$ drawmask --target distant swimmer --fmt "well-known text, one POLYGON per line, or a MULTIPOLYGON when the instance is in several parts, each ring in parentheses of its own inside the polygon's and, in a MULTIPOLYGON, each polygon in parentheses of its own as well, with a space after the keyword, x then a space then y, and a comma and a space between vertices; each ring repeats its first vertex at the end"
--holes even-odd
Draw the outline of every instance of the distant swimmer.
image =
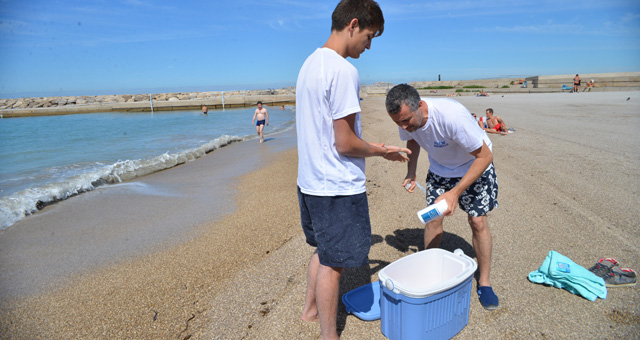
POLYGON ((269 123, 269 118, 267 109, 263 107, 262 101, 257 101, 257 107, 254 114, 252 121, 252 126, 257 118, 256 127, 256 131, 260 138, 260 143, 263 143, 264 139, 263 137, 263 133, 265 122, 268 127, 269 123))
POLYGON ((208 109, 206 105, 202 105, 201 112, 205 115, 209 114, 208 113, 208 109))

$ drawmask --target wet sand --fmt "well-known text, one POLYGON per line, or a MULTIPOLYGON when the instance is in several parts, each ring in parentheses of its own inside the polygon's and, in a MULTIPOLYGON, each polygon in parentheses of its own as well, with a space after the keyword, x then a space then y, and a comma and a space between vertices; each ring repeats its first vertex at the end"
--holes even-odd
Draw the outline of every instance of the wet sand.
MULTIPOLYGON (((79 255, 66 260, 72 269, 58 284, 38 284, 26 293, 9 293, 2 297, 0 329, 1 338, 22 339, 59 339, 76 338, 99 339, 319 339, 318 324, 299 321, 306 283, 306 263, 313 249, 305 244, 300 228, 295 184, 297 168, 296 150, 282 147, 260 160, 259 170, 229 177, 231 207, 228 214, 183 224, 171 216, 203 208, 189 201, 213 185, 206 180, 206 161, 224 156, 216 151, 201 160, 142 179, 154 188, 172 183, 183 188, 183 199, 172 200, 158 211, 146 193, 124 195, 141 217, 122 225, 108 220, 121 212, 104 205, 92 215, 75 214, 66 219, 47 218, 61 207, 52 206, 32 229, 65 228, 73 219, 79 226, 95 224, 111 237, 83 235, 81 226, 68 234, 77 246, 90 241, 96 250, 104 249, 106 244, 122 244, 124 254, 83 266, 79 255), (157 242, 138 252, 126 252, 127 237, 143 244, 157 227, 174 230, 158 239, 175 239, 168 243, 157 242), (134 237, 122 230, 147 230, 134 237)), ((640 269, 640 184, 638 180, 640 133, 640 92, 511 95, 455 98, 480 116, 489 106, 516 132, 507 136, 491 135, 500 189, 500 207, 488 215, 494 240, 492 282, 502 304, 496 312, 484 311, 473 288, 469 323, 455 339, 588 338, 638 338, 640 334, 640 286, 609 289, 607 299, 592 302, 562 290, 528 282, 526 274, 538 268, 550 250, 556 250, 586 268, 602 257, 616 257, 624 267, 640 269)), ((407 166, 375 158, 367 160, 367 184, 373 232, 369 266, 346 270, 341 285, 342 293, 377 279, 377 272, 390 262, 422 249, 422 227, 414 213, 425 205, 423 196, 407 194, 400 186, 407 166)), ((362 101, 364 140, 399 145, 397 129, 385 113, 383 97, 369 97, 362 101)), ((17 238, 11 243, 20 241, 37 251, 27 263, 13 262, 16 274, 38 278, 38 259, 50 258, 51 264, 74 248, 54 243, 44 249, 45 231, 39 231, 40 239, 17 238)), ((461 249, 474 258, 466 215, 460 211, 445 220, 445 235, 441 246, 448 250, 461 249)), ((380 332, 380 321, 365 322, 345 313, 341 305, 338 322, 343 339, 385 339, 380 332)), ((421 154, 417 177, 426 178, 427 161, 425 152, 421 154)), ((251 147, 245 157, 227 157, 228 162, 261 154, 259 146, 251 147)), ((212 205, 225 200, 213 194, 203 200, 212 205)), ((4 242, 7 233, 1 233, 0 242, 4 242)))

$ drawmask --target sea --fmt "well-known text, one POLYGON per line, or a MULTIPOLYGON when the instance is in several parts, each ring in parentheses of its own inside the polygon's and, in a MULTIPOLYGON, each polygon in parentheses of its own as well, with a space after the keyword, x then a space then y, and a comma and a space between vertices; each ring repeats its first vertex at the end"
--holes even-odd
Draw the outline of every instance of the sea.
MULTIPOLYGON (((255 107, 212 110, 205 116, 199 110, 181 111, 132 112, 114 112, 0 119, 0 230, 7 228, 29 215, 52 203, 104 186, 114 185, 193 161, 206 154, 233 143, 257 138, 255 126, 251 124, 255 107)), ((285 106, 284 111, 277 107, 269 107, 269 126, 265 128, 266 136, 293 129, 295 125, 295 106, 285 106)))

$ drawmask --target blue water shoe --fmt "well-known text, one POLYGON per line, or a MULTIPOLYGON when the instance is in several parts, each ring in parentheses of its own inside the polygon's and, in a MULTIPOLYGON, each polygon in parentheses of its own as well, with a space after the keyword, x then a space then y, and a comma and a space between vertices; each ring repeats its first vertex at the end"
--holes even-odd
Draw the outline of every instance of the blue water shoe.
POLYGON ((490 310, 494 310, 498 307, 499 303, 499 299, 490 286, 480 286, 477 291, 480 302, 485 309, 490 310))

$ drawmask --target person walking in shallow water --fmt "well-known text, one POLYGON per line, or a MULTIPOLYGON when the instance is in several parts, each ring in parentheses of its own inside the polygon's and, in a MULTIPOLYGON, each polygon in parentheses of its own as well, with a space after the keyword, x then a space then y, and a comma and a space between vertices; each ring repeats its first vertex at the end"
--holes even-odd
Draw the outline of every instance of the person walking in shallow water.
POLYGON ((254 113, 252 120, 252 126, 257 118, 256 127, 256 131, 260 138, 260 143, 263 143, 264 139, 263 136, 263 132, 265 124, 268 126, 269 124, 269 118, 267 109, 263 107, 263 103, 260 101, 257 102, 257 107, 254 113))

